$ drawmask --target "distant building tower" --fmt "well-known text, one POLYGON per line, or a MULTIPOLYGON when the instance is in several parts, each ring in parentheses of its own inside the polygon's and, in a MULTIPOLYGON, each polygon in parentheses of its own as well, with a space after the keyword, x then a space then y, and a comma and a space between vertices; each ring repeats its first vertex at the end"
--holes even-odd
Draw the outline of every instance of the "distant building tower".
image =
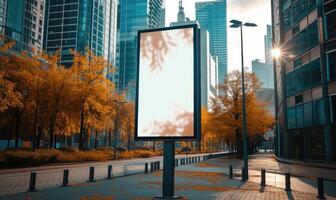
POLYGON ((15 49, 19 51, 25 51, 30 54, 34 54, 42 50, 43 40, 44 11, 45 0, 37 0, 33 1, 29 0, 0 0, 0 25, 1 27, 0 32, 4 33, 7 38, 16 41, 15 49))
POLYGON ((117 45, 117 70, 116 79, 118 82, 117 87, 119 91, 127 91, 127 97, 130 101, 135 99, 137 57, 137 31, 141 29, 152 28, 159 28, 162 24, 162 14, 163 0, 119 0, 118 22, 117 45))
POLYGON ((165 21, 166 17, 165 19, 166 9, 165 8, 161 8, 160 19, 160 27, 165 27, 165 21))
POLYGON ((67 66, 71 66, 73 57, 70 51, 72 49, 83 52, 88 46, 97 56, 103 56, 109 63, 114 64, 115 62, 116 30, 117 8, 117 0, 92 0, 88 1, 74 0, 47 0, 46 7, 47 7, 45 28, 46 32, 44 40, 45 40, 44 49, 49 53, 54 53, 58 50, 61 50, 61 64, 67 66))
POLYGON ((186 21, 184 10, 184 8, 182 4, 182 0, 180 0, 179 3, 179 11, 177 17, 177 22, 182 22, 186 21))
POLYGON ((267 25, 266 28, 267 33, 264 37, 265 51, 265 62, 268 63, 272 63, 272 29, 271 25, 267 25))
POLYGON ((205 29, 209 32, 210 40, 210 51, 211 55, 218 58, 218 72, 219 84, 223 83, 225 78, 227 74, 227 30, 226 26, 227 22, 226 15, 226 0, 214 0, 216 1, 198 2, 195 4, 196 10, 196 20, 200 25, 201 29, 205 29))

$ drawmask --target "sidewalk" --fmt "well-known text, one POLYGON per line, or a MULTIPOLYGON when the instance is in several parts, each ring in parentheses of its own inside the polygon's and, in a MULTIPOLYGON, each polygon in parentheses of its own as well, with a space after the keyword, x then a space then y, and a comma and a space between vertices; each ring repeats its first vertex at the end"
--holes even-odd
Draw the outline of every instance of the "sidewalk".
MULTIPOLYGON (((175 179, 175 195, 182 196, 184 200, 188 199, 192 200, 203 199, 201 200, 222 199, 273 199, 277 200, 290 199, 296 199, 303 200, 316 199, 316 193, 311 191, 301 192, 298 191, 286 192, 281 188, 271 187, 273 186, 260 187, 258 183, 250 182, 244 183, 240 181, 240 177, 231 181, 227 175, 227 169, 221 166, 222 159, 212 159, 206 162, 202 162, 191 165, 184 165, 176 168, 175 179)), ((151 199, 155 196, 161 195, 162 183, 162 170, 157 172, 146 174, 140 174, 100 181, 92 183, 74 184, 69 187, 61 187, 39 191, 32 193, 22 193, 14 195, 0 196, 0 200, 42 200, 46 199, 51 200, 120 200, 118 199, 143 200, 151 199)), ((327 199, 336 199, 328 196, 327 199)))
POLYGON ((275 155, 272 156, 276 159, 276 160, 280 162, 289 164, 302 165, 312 167, 327 169, 335 169, 336 171, 336 163, 334 162, 318 162, 304 161, 296 160, 286 159, 278 157, 275 155))

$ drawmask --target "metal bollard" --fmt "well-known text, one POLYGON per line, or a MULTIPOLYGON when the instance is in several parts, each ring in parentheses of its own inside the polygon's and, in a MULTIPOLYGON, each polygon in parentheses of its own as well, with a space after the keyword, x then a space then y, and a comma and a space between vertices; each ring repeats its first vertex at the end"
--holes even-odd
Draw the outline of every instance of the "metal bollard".
POLYGON ((266 186, 266 175, 265 177, 266 173, 265 169, 261 169, 261 181, 260 185, 262 186, 266 186))
POLYGON ((244 173, 245 175, 245 169, 243 166, 241 169, 241 181, 245 181, 245 180, 244 177, 245 179, 244 173))
POLYGON ((160 170, 160 161, 157 161, 157 165, 156 170, 160 170))
POLYGON ((318 191, 318 195, 317 198, 320 199, 326 199, 326 197, 324 195, 324 178, 320 177, 318 177, 317 180, 318 191))
POLYGON ((233 179, 233 167, 231 164, 229 167, 229 175, 230 179, 233 179))
POLYGON ((30 178, 30 182, 28 192, 36 192, 36 172, 31 172, 30 178))
POLYGON ((108 169, 107 176, 108 179, 111 179, 113 175, 112 174, 112 168, 113 170, 112 165, 108 165, 108 169))
POLYGON ((94 182, 94 167, 90 167, 89 172, 89 182, 94 182))
POLYGON ((290 173, 285 173, 285 191, 291 191, 290 177, 290 173))
POLYGON ((65 169, 63 173, 63 178, 62 187, 64 187, 68 186, 68 182, 70 181, 68 181, 69 175, 69 170, 67 169, 65 169))
POLYGON ((148 163, 145 163, 145 168, 144 173, 147 174, 148 174, 148 163))
POLYGON ((154 172, 154 163, 152 161, 150 164, 150 172, 154 172))

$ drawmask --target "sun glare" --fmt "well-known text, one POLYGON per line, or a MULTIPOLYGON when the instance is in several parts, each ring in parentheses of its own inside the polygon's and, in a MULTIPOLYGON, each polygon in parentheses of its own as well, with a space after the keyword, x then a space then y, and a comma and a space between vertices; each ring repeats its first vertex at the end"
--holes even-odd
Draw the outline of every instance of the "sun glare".
POLYGON ((273 58, 277 58, 281 57, 281 50, 279 49, 273 49, 272 52, 272 56, 273 58))

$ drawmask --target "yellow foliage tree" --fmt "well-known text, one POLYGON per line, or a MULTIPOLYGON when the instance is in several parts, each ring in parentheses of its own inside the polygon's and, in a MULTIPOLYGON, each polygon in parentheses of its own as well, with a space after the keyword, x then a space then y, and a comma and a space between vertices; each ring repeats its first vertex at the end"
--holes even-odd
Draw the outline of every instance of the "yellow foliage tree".
MULTIPOLYGON (((212 111, 210 114, 212 123, 217 127, 221 127, 218 131, 223 135, 227 143, 235 143, 238 154, 241 155, 242 141, 242 96, 241 73, 238 71, 233 71, 232 73, 228 74, 223 84, 218 87, 222 95, 212 100, 212 111)), ((260 83, 254 74, 246 73, 245 76, 246 108, 247 114, 247 129, 249 141, 251 141, 258 136, 263 135, 273 127, 274 123, 274 117, 267 111, 266 106, 267 104, 258 100, 255 95, 255 91, 260 88, 260 83)))

